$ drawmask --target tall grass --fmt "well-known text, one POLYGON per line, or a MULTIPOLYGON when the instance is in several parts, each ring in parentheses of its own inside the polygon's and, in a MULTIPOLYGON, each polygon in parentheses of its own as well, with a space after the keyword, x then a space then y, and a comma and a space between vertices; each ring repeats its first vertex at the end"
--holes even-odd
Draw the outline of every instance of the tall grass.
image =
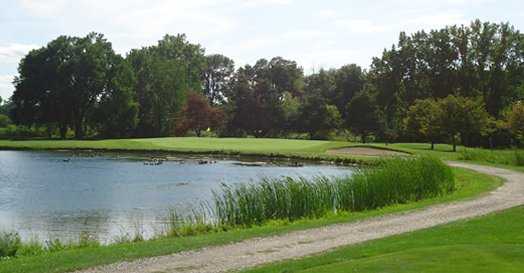
POLYGON ((7 257, 15 256, 17 252, 21 245, 21 241, 20 237, 17 233, 5 232, 0 232, 0 258, 7 257))
POLYGON ((459 159, 464 160, 485 162, 489 163, 507 165, 520 166, 524 166, 524 150, 509 150, 505 151, 497 150, 490 151, 492 150, 470 149, 466 149, 461 152, 459 159))
POLYGON ((86 233, 81 233, 77 241, 63 242, 58 239, 48 240, 43 243, 36 237, 31 238, 28 242, 22 242, 20 235, 16 232, 4 232, 0 232, 0 259, 11 258, 9 257, 32 256, 44 253, 56 252, 67 249, 71 249, 100 246, 100 242, 88 234, 86 233))
POLYGON ((292 221, 302 218, 314 218, 321 217, 329 213, 358 211, 374 209, 394 204, 405 203, 446 194, 455 189, 455 180, 451 169, 438 159, 427 157, 417 158, 395 158, 381 161, 377 167, 360 170, 350 177, 340 178, 319 177, 312 180, 301 178, 264 179, 260 184, 243 184, 236 186, 223 185, 220 191, 214 193, 214 202, 210 205, 202 205, 203 209, 197 210, 185 217, 175 216, 172 221, 171 234, 179 236, 193 233, 188 231, 195 227, 200 231, 257 225, 274 220, 281 220, 292 221))

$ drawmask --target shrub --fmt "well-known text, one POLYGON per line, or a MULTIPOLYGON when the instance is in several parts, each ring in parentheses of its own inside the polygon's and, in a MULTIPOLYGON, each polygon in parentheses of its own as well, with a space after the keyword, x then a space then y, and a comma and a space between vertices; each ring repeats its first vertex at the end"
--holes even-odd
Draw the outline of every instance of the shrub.
POLYGON ((18 250, 21 246, 21 240, 19 234, 14 232, 0 232, 0 258, 5 257, 12 257, 16 255, 18 250))

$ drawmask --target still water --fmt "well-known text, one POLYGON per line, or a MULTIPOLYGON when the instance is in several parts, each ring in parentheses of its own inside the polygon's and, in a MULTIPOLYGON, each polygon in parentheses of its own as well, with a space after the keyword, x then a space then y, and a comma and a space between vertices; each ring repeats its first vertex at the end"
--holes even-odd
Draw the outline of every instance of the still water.
POLYGON ((239 158, 229 158, 211 159, 216 163, 210 164, 201 164, 202 157, 185 157, 171 158, 159 165, 147 165, 135 155, 111 154, 77 154, 63 152, 0 151, 0 230, 19 232, 24 240, 32 239, 45 240, 51 239, 74 240, 82 234, 87 234, 103 242, 109 242, 116 237, 141 233, 145 238, 161 232, 165 229, 166 217, 170 209, 187 210, 203 201, 210 200, 213 190, 219 189, 221 184, 254 183, 265 177, 280 177, 285 176, 310 178, 316 176, 346 176, 351 174, 352 169, 345 167, 307 163, 300 167, 292 166, 288 163, 270 164, 246 164, 239 158))

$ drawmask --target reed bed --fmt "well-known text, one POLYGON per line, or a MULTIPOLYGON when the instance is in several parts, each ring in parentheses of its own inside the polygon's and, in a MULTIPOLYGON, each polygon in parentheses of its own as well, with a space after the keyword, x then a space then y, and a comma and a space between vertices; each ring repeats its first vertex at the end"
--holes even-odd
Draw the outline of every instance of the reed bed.
POLYGON ((415 157, 413 158, 397 158, 380 161, 378 166, 359 170, 351 176, 340 178, 317 177, 311 180, 300 178, 265 179, 257 184, 242 184, 235 186, 223 185, 220 191, 214 193, 214 201, 210 204, 201 204, 201 209, 195 210, 188 216, 182 217, 174 213, 169 229, 171 235, 181 236, 190 235, 217 229, 240 228, 263 224, 269 221, 277 220, 292 221, 303 218, 318 218, 330 213, 361 211, 375 209, 394 204, 400 204, 443 195, 452 192, 455 188, 455 180, 451 169, 438 159, 430 157, 415 157))

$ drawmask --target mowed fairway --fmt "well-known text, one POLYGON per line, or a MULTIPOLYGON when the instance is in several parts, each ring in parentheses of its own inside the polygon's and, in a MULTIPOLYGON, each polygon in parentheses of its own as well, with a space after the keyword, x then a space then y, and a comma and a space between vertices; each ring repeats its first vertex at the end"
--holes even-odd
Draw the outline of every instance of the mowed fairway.
POLYGON ((508 273, 524 272, 524 207, 520 207, 472 220, 458 222, 426 230, 390 237, 353 246, 345 247, 331 253, 288 262, 280 263, 251 270, 244 272, 255 273, 311 272, 320 273, 347 273, 351 272, 366 273, 390 273, 394 272, 411 273, 460 273, 464 272, 485 273, 503 272, 508 273))
POLYGON ((95 140, 30 140, 24 141, 4 140, 0 140, 0 148, 23 149, 96 149, 119 150, 158 150, 188 152, 232 152, 262 154, 307 154, 311 155, 318 154, 323 154, 326 150, 349 145, 349 142, 303 140, 275 139, 253 138, 207 138, 185 137, 178 138, 172 137, 167 138, 129 139, 95 140))

